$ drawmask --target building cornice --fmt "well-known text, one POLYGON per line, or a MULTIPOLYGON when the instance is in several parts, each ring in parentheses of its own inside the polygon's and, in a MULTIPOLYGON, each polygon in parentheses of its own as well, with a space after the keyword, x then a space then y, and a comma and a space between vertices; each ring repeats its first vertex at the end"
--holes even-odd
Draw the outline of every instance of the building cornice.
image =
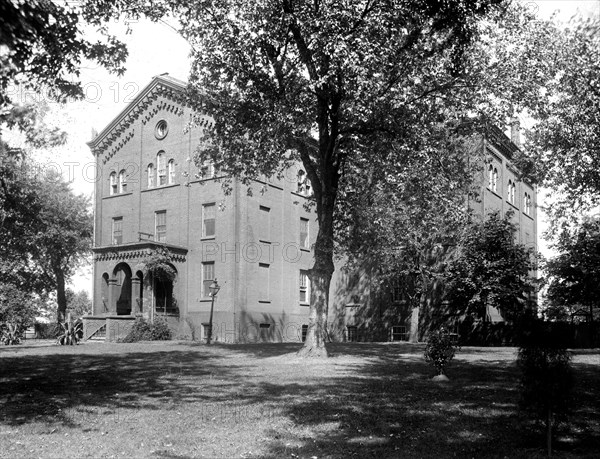
POLYGON ((132 138, 135 133, 131 126, 144 114, 143 123, 145 124, 162 109, 177 113, 180 117, 183 113, 183 108, 187 106, 185 91, 186 83, 166 75, 160 75, 154 77, 150 83, 141 91, 127 107, 123 110, 93 139, 87 143, 92 152, 96 156, 103 152, 107 152, 104 162, 111 157, 125 144, 132 138), (160 98, 164 99, 152 109, 154 110, 147 111, 148 107, 160 98), (122 138, 122 134, 129 130, 126 136, 122 138), (117 145, 113 144, 119 139, 121 139, 117 145))
POLYGON ((122 260, 133 259, 139 259, 152 254, 157 248, 166 249, 173 262, 185 262, 188 249, 183 247, 166 243, 161 243, 154 241, 141 241, 137 242, 117 245, 103 246, 91 248, 94 254, 94 261, 122 260))

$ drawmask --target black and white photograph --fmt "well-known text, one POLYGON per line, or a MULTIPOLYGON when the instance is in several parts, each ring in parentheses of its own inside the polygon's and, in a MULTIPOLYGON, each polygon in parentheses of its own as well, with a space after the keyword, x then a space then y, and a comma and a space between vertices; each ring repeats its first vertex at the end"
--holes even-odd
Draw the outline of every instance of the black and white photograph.
POLYGON ((240 458, 287 459, 408 458, 600 458, 600 0, 0 0, 0 458, 240 458))

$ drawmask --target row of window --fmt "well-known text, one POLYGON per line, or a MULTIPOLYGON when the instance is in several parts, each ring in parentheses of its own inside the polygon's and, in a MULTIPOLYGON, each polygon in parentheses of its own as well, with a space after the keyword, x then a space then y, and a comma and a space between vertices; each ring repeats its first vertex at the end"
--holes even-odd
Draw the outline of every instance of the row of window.
MULTIPOLYGON (((216 236, 216 203, 208 203, 202 205, 202 229, 201 234, 202 238, 211 238, 216 236)), ((154 240, 160 242, 167 242, 167 210, 155 211, 155 217, 154 240)), ((260 234, 259 239, 265 241, 270 241, 270 230, 271 226, 270 217, 270 208, 261 205, 259 208, 261 214, 259 219, 260 229, 260 234)), ((112 245, 118 245, 123 243, 123 216, 113 217, 112 226, 112 245)), ((301 248, 310 249, 309 220, 305 218, 300 218, 299 241, 301 248)))
MULTIPOLYGON (((214 237, 216 233, 216 203, 209 203, 202 206, 202 237, 207 238, 214 237)), ((155 211, 155 224, 153 237, 155 241, 162 242, 167 242, 167 210, 155 211)), ((118 245, 123 243, 123 216, 113 217, 112 224, 112 245, 118 245)))
MULTIPOLYGON (((258 284, 259 302, 270 302, 270 283, 271 265, 266 263, 259 263, 258 268, 258 284)), ((216 277, 215 270, 215 261, 202 262, 202 297, 210 297, 210 286, 216 277)), ((304 270, 299 270, 299 304, 308 305, 310 301, 310 281, 308 277, 308 272, 304 270)))
MULTIPOLYGON (((492 191, 496 193, 498 192, 498 169, 489 164, 488 171, 488 188, 492 191)), ((509 178, 507 188, 507 194, 506 201, 516 206, 516 182, 510 179, 509 178)), ((524 193, 523 200, 523 212, 528 215, 531 215, 532 205, 532 201, 530 193, 524 193)))
MULTIPOLYGON (((146 169, 147 173, 147 188, 152 188, 175 184, 176 170, 175 159, 166 160, 164 151, 161 151, 157 154, 155 163, 149 163, 146 169)), ((126 170, 122 170, 117 174, 114 170, 109 177, 109 194, 112 195, 127 193, 127 175, 126 170)), ((311 183, 304 171, 298 171, 297 193, 307 196, 311 196, 312 192, 311 183)), ((200 169, 200 173, 196 174, 196 178, 203 179, 214 178, 216 175, 216 170, 212 162, 206 161, 200 169)))

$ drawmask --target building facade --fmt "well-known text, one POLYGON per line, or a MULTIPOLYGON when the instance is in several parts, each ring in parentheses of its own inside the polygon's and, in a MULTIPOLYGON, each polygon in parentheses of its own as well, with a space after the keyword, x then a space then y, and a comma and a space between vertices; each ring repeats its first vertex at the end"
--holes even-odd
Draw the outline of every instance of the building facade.
POLYGON ((94 203, 95 217, 93 274, 94 278, 93 315, 86 320, 86 336, 91 336, 104 328, 110 340, 126 333, 134 315, 163 315, 177 334, 190 336, 193 327, 196 337, 206 337, 212 300, 208 287, 217 279, 220 290, 214 301, 213 338, 218 341, 232 342, 264 340, 299 341, 306 329, 310 294, 306 271, 314 263, 311 247, 316 235, 315 215, 305 208, 308 185, 298 181, 298 169, 278 180, 257 180, 249 187, 233 180, 229 184, 230 192, 224 194, 220 176, 209 164, 199 170, 192 161, 203 127, 211 120, 207 118, 194 127, 190 126, 191 110, 185 106, 183 95, 186 84, 167 76, 158 76, 136 97, 134 101, 88 144, 96 158, 97 174, 94 203), (174 281, 162 280, 148 272, 147 267, 157 257, 163 257, 176 274, 174 281))
MULTIPOLYGON (((167 319, 176 336, 206 338, 212 308, 213 339, 223 342, 301 341, 307 329, 310 292, 307 271, 314 263, 312 248, 317 232, 316 216, 307 205, 310 188, 300 167, 291 169, 280 179, 256 180, 249 186, 221 176, 209 163, 199 169, 192 160, 204 129, 211 121, 207 116, 192 125, 192 111, 184 101, 185 83, 164 75, 155 77, 119 115, 88 144, 95 158, 97 174, 94 203, 93 315, 85 319, 85 337, 104 335, 110 340, 125 336, 137 315, 151 319, 159 314, 167 319), (174 277, 164 278, 156 275, 149 269, 157 260, 166 265, 174 277), (221 288, 213 303, 209 288, 216 280, 221 288), (228 193, 224 193, 223 180, 228 180, 228 193)), ((337 268, 331 283, 329 328, 333 340, 381 340, 406 338, 410 324, 410 310, 393 288, 384 293, 373 287, 376 283, 370 268, 351 274, 337 268)), ((510 209, 519 228, 520 243, 536 244, 535 186, 520 179, 511 161, 517 145, 495 128, 477 140, 486 158, 480 199, 469 203, 480 216, 498 208, 503 214, 510 209)))

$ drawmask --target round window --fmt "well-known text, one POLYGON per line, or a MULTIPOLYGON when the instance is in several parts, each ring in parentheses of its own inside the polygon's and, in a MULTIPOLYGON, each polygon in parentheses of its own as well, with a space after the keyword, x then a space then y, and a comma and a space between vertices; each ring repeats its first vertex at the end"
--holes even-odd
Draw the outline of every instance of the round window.
POLYGON ((168 132, 168 125, 166 121, 164 120, 160 120, 156 125, 155 130, 155 134, 156 138, 160 140, 166 137, 166 136, 168 132))

